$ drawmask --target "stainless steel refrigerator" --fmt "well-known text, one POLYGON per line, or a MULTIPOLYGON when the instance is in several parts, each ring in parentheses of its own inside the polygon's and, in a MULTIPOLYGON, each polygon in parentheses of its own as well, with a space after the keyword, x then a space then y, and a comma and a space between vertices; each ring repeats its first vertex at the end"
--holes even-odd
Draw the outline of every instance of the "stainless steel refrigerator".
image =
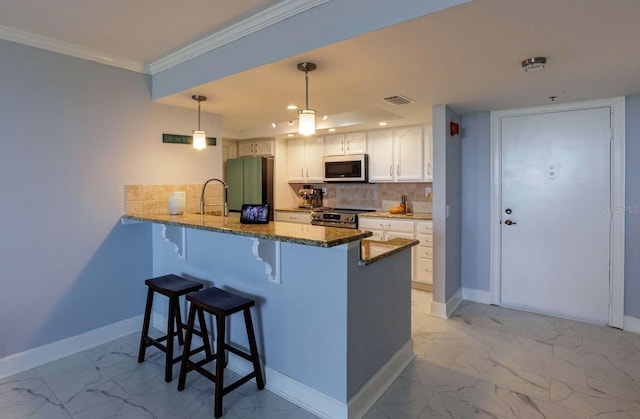
POLYGON ((273 196, 274 162, 273 158, 257 157, 247 157, 227 160, 227 168, 226 179, 228 187, 228 200, 229 210, 233 212, 240 212, 243 204, 269 204, 269 220, 273 220, 273 196))

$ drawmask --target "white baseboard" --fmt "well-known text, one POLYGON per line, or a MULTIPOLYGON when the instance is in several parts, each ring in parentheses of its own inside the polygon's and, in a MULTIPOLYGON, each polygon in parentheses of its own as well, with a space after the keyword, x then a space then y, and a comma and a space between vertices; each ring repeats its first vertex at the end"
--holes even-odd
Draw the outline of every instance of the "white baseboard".
POLYGON ((640 318, 638 318, 631 316, 624 316, 624 324, 623 329, 626 331, 634 332, 636 333, 640 333, 640 318))
POLYGON ((449 299, 445 304, 433 301, 432 300, 431 307, 431 314, 440 317, 444 318, 448 318, 459 305, 463 301, 462 292, 462 288, 459 288, 449 299))
POLYGON ((413 340, 410 340, 376 373, 358 393, 349 400, 348 405, 348 419, 361 419, 367 412, 389 387, 411 361, 415 358, 415 354, 413 350, 413 340))
POLYGON ((489 305, 491 302, 491 292, 486 290, 482 290, 467 288, 462 288, 462 296, 463 300, 475 302, 489 305))
POLYGON ((111 324, 71 337, 54 342, 5 357, 0 360, 0 379, 6 377, 40 366, 45 364, 77 353, 141 330, 143 320, 142 314, 116 323, 111 324))
MULTIPOLYGON (((265 366, 265 375, 266 389, 295 404, 319 417, 329 419, 361 419, 370 408, 413 359, 415 355, 413 351, 413 341, 410 340, 383 366, 347 404, 332 397, 309 387, 298 381, 265 366)), ((239 375, 245 375, 252 371, 252 366, 250 362, 233 354, 229 354, 229 361, 228 368, 239 375)))

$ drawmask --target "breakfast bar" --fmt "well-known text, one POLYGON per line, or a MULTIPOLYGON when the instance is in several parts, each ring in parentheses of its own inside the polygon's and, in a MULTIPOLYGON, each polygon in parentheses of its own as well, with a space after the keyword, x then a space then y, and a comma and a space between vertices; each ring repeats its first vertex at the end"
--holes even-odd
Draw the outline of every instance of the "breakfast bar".
MULTIPOLYGON (((346 418, 361 416, 414 357, 410 331, 411 283, 411 247, 419 243, 414 240, 396 239, 385 242, 366 240, 372 234, 367 231, 324 227, 275 221, 260 225, 241 224, 237 218, 195 214, 173 215, 156 215, 129 213, 122 217, 124 224, 142 222, 153 223, 153 243, 154 275, 173 273, 206 283, 205 287, 213 286, 256 299, 254 317, 259 351, 263 361, 267 388, 321 417, 346 418)), ((248 347, 241 325, 231 328, 231 340, 241 347, 248 347)), ((243 375, 250 367, 243 359, 231 357, 228 366, 243 375)), ((159 320, 156 327, 161 328, 165 321, 159 320)))

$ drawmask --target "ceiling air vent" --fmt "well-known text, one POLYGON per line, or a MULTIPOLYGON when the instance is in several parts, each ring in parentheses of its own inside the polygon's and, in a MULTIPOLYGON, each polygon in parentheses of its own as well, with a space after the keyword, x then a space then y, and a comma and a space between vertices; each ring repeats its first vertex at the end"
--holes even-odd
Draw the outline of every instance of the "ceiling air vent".
POLYGON ((383 98, 383 100, 388 102, 394 105, 404 105, 408 104, 413 103, 413 101, 403 96, 395 95, 397 96, 391 96, 383 98))

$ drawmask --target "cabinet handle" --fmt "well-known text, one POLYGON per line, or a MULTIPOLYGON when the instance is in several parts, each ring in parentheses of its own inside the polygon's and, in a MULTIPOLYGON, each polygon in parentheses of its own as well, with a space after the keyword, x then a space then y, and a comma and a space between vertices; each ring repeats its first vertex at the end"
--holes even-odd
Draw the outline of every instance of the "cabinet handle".
POLYGON ((390 176, 393 176, 393 167, 391 164, 390 167, 389 172, 390 176))
POLYGON ((347 144, 347 151, 350 151, 350 142, 348 139, 347 144))
POLYGON ((306 176, 308 179, 309 176, 309 172, 308 174, 309 170, 307 167, 306 172, 306 176))
POLYGON ((397 168, 397 175, 400 176, 400 167, 398 163, 397 168))
POLYGON ((431 163, 429 162, 428 161, 427 170, 428 175, 431 175, 431 163))
POLYGON ((252 144, 252 150, 254 153, 257 152, 257 146, 256 144, 252 144))
POLYGON ((341 151, 344 152, 344 141, 341 141, 341 151))

